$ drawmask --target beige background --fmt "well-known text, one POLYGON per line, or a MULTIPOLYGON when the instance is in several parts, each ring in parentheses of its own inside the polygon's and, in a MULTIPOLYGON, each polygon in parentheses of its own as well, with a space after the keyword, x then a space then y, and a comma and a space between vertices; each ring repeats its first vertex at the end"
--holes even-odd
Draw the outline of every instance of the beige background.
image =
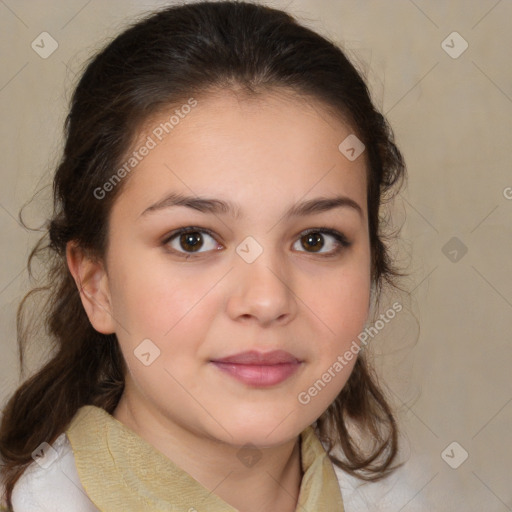
MULTIPOLYGON (((398 198, 393 219, 403 226, 399 254, 410 275, 406 283, 413 295, 403 299, 407 308, 372 340, 376 363, 400 412, 406 466, 388 481, 352 489, 357 482, 340 474, 347 511, 429 511, 500 512, 512 509, 512 381, 509 374, 512 361, 512 179, 510 151, 512 144, 512 2, 491 0, 425 1, 298 0, 268 2, 296 14, 302 21, 343 45, 368 77, 375 102, 389 118, 409 167, 409 185, 398 198), (460 51, 462 41, 449 35, 456 30, 468 44, 467 50, 455 59, 447 53, 460 51), (470 457, 454 470, 442 458, 456 462, 465 449, 470 457), (459 446, 444 451, 455 440, 459 446)), ((24 261, 36 237, 23 231, 16 219, 20 208, 40 186, 47 184, 61 146, 62 125, 75 76, 86 58, 120 30, 129 18, 166 2, 75 0, 64 2, 53 1, 0 0, 1 75, 0 80, 1 179, 0 210, 2 264, 0 268, 0 311, 1 317, 0 400, 2 404, 18 383, 15 332, 15 308, 28 285, 24 261), (31 49, 31 42, 43 31, 49 32, 60 46, 49 58, 43 59, 31 49)), ((48 189, 27 210, 26 219, 33 226, 44 219, 48 189)), ((40 364, 43 352, 35 349, 30 365, 40 364)))

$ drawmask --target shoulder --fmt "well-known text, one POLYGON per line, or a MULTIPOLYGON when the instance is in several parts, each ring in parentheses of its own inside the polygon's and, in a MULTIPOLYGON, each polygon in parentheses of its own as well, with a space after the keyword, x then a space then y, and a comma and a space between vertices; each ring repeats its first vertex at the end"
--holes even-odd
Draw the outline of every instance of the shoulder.
POLYGON ((417 492, 424 486, 425 471, 414 467, 411 461, 381 480, 372 482, 362 480, 346 472, 334 465, 335 472, 337 476, 341 491, 346 512, 363 512, 387 510, 400 510, 407 505, 407 510, 411 512, 421 512, 427 510, 432 510, 432 503, 425 494, 417 492))
POLYGON ((52 445, 45 444, 41 446, 40 455, 26 469, 14 487, 12 495, 13 512, 97 512, 96 508, 88 497, 80 482, 75 463, 73 452, 66 434, 62 433, 52 445))
MULTIPOLYGON (((399 452, 399 462, 407 462, 382 480, 371 482, 365 481, 343 470, 333 463, 333 468, 340 486, 345 512, 364 512, 386 510, 398 510, 408 504, 408 509, 412 512, 418 512, 430 509, 425 496, 417 493, 423 484, 425 470, 420 469, 428 466, 426 461, 421 465, 414 466, 413 461, 409 461, 410 453, 399 452)), ((335 449, 334 453, 339 459, 343 459, 343 453, 335 449)), ((326 443, 322 442, 323 447, 327 451, 328 447, 326 443)))

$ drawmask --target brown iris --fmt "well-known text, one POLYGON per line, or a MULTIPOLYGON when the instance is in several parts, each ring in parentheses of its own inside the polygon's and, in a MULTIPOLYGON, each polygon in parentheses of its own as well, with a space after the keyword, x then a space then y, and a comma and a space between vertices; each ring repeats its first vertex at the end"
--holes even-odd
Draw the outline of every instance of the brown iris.
POLYGON ((193 252, 201 248, 203 242, 203 238, 199 232, 190 232, 181 234, 180 239, 180 243, 183 249, 193 252))
POLYGON ((320 250, 324 245, 323 238, 320 233, 313 232, 315 233, 309 233, 301 237, 302 246, 306 249, 311 248, 312 252, 316 252, 320 250))

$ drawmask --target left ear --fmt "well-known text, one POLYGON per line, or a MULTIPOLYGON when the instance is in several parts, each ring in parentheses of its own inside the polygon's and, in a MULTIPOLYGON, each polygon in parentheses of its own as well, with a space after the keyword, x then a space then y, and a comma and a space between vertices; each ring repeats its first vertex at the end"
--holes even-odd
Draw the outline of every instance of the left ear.
POLYGON ((66 252, 66 256, 68 267, 73 277, 78 288, 83 306, 90 321, 95 330, 104 334, 113 334, 116 330, 116 324, 113 314, 108 277, 103 262, 89 257, 75 242, 71 241, 67 243, 66 252))

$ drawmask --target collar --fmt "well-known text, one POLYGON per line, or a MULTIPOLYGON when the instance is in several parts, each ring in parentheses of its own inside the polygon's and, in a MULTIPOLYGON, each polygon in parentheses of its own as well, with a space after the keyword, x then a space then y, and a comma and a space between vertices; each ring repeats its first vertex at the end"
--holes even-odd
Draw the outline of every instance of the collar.
MULTIPOLYGON (((88 496, 101 511, 118 512, 154 511, 164 512, 236 512, 238 511, 206 488, 141 437, 99 406, 86 405, 79 408, 65 432, 72 447, 80 480, 88 496)), ((344 512, 339 484, 331 462, 315 433, 313 427, 309 426, 301 434, 301 462, 304 475, 301 483, 297 511, 344 512)))

